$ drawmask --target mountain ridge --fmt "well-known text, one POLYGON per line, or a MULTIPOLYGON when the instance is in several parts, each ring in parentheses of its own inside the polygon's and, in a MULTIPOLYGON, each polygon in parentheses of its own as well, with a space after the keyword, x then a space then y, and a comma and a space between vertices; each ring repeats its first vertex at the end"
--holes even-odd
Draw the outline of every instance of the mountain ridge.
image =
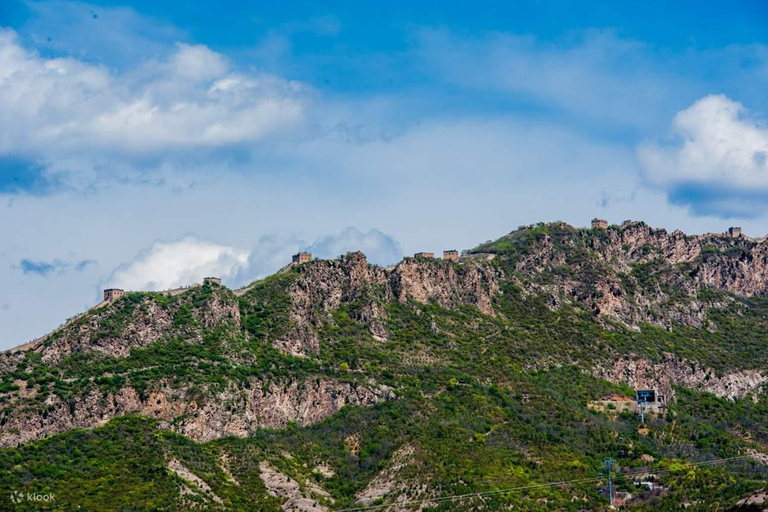
MULTIPOLYGON (((486 461, 469 459, 448 478, 434 463, 446 464, 444 447, 434 442, 441 430, 434 417, 453 425, 476 442, 489 436, 514 468, 522 446, 557 446, 557 436, 522 438, 515 432, 540 414, 553 414, 546 429, 565 429, 572 445, 559 448, 567 451, 608 428, 632 435, 636 446, 663 458, 676 453, 673 416, 691 418, 680 435, 691 435, 716 420, 696 408, 690 397, 712 396, 729 415, 749 415, 749 442, 733 433, 714 434, 727 449, 766 451, 764 424, 759 415, 764 406, 768 359, 763 333, 768 316, 768 243, 743 236, 669 234, 641 223, 580 230, 559 222, 524 227, 473 249, 454 262, 416 256, 387 269, 369 264, 361 252, 303 263, 244 287, 238 294, 212 281, 176 295, 135 291, 84 314, 47 336, 35 349, 0 354, 0 445, 8 449, 44 442, 78 428, 108 428, 122 417, 141 414, 158 422, 137 427, 175 432, 231 457, 269 431, 282 440, 338 427, 327 440, 315 439, 318 449, 348 454, 335 460, 335 468, 357 483, 343 491, 332 486, 284 497, 283 505, 309 499, 315 506, 330 507, 327 496, 347 504, 401 499, 415 485, 428 498, 427 480, 439 493, 457 491, 454 477, 467 481, 466 471, 489 472, 486 461), (631 429, 632 417, 586 407, 609 396, 631 396, 634 389, 654 389, 669 399, 670 412, 654 412, 650 438, 631 429), (386 429, 363 433, 345 418, 374 417, 386 429), (404 457, 432 476, 425 481, 393 467, 410 467, 404 457), (563 404, 538 403, 539 412, 520 401, 530 397, 556 397, 563 404), (479 423, 455 414, 458 407, 474 411, 479 423), (565 394, 572 384, 581 388, 572 398, 565 394), (581 434, 571 421, 590 426, 581 434)), ((282 492, 268 475, 290 466, 285 456, 267 451, 275 458, 254 470, 271 494, 282 492)), ((693 443, 686 457, 719 454, 721 449, 693 443)), ((178 474, 180 455, 170 450, 165 461, 169 471, 178 474)), ((291 489, 304 489, 303 476, 294 473, 291 489)), ((593 490, 583 489, 592 504, 601 502, 593 490)), ((580 462, 586 468, 600 457, 580 462)), ((208 499, 207 508, 222 505, 208 499)))

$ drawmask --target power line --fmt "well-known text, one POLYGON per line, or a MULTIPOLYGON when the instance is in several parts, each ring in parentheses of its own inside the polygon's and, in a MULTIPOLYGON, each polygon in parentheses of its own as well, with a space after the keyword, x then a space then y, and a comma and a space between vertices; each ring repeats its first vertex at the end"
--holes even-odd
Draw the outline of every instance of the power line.
MULTIPOLYGON (((448 496, 441 497, 384 504, 341 509, 336 512, 357 512, 387 508, 393 506, 404 506, 415 505, 425 503, 438 503, 448 501, 454 501, 468 498, 479 497, 487 497, 501 494, 552 487, 557 487, 580 483, 598 482, 597 481, 603 480, 602 476, 537 484, 533 484, 525 486, 489 491, 448 496)), ((701 462, 681 464, 678 468, 683 469, 697 467, 750 458, 752 458, 751 454, 701 462)), ((622 476, 632 476, 638 474, 651 473, 667 473, 671 470, 668 468, 658 468, 633 471, 624 473, 618 473, 622 476)))
POLYGON ((611 472, 614 460, 609 458, 604 461, 604 463, 607 469, 608 475, 608 484, 609 500, 609 504, 612 508, 613 504, 613 496, 611 476, 611 472))

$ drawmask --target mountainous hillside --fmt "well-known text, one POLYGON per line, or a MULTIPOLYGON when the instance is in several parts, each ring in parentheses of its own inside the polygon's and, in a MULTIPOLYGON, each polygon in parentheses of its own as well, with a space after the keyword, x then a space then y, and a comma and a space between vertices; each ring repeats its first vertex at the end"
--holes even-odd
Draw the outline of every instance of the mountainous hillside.
MULTIPOLYGON (((411 257, 388 269, 369 264, 361 252, 296 265, 236 292, 210 281, 179 294, 131 293, 81 315, 27 349, 0 354, 0 501, 15 491, 54 494, 56 510, 336 510, 600 510, 609 507, 604 459, 613 459, 614 502, 636 510, 760 509, 768 506, 768 335, 768 242, 724 235, 687 236, 635 223, 603 229, 578 229, 562 223, 530 225, 472 249, 456 261, 411 257), (653 389, 660 398, 641 419, 634 400, 637 389, 653 389)), ((28 500, 6 506, 33 511, 41 505, 28 500)))

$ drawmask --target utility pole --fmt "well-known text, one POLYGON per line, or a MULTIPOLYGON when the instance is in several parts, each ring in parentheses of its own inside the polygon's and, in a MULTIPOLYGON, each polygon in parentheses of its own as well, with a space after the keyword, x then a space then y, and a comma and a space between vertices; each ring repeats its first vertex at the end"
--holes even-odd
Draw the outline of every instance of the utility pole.
POLYGON ((606 467, 608 476, 608 486, 609 500, 609 504, 612 508, 613 504, 612 485, 611 476, 611 472, 613 461, 612 459, 604 459, 604 463, 606 467))
POLYGON ((644 424, 644 410, 646 402, 644 399, 639 399, 638 402, 640 412, 641 420, 641 425, 644 424))

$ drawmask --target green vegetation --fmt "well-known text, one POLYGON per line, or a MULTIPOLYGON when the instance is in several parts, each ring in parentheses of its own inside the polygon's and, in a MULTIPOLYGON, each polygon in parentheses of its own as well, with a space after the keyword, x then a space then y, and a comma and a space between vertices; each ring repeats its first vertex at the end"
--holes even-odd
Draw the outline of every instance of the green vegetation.
MULTIPOLYGON (((525 228, 471 251, 497 255, 483 270, 500 275, 491 317, 470 304, 472 291, 451 291, 461 298, 453 307, 441 307, 437 302, 396 301, 383 283, 337 288, 333 307, 318 304, 299 320, 291 299, 295 288, 307 292, 310 264, 255 282, 240 296, 214 284, 195 287, 179 295, 133 293, 75 319, 45 342, 77 347, 54 365, 32 351, 8 363, 0 377, 0 431, 19 409, 41 421, 87 396, 104 401, 132 387, 144 401, 156 390, 184 391, 200 405, 220 398, 219 391, 249 394, 254 384, 306 383, 321 379, 392 388, 397 398, 366 407, 346 407, 315 425, 290 424, 284 429, 259 429, 250 436, 198 443, 172 432, 157 419, 126 415, 93 430, 75 430, 0 451, 0 500, 15 490, 54 493, 60 510, 190 510, 197 504, 213 510, 280 510, 285 499, 269 495, 259 474, 263 460, 293 480, 306 495, 318 484, 331 498, 314 497, 334 510, 354 506, 361 491, 382 474, 391 479, 390 495, 379 501, 433 498, 493 491, 489 497, 430 503, 425 510, 607 510, 597 477, 605 457, 616 459, 615 486, 640 498, 629 505, 636 510, 678 510, 685 501, 691 510, 729 507, 748 494, 765 487, 768 468, 754 459, 738 459, 726 464, 694 466, 689 463, 764 452, 768 443, 768 391, 732 401, 677 387, 677 401, 661 414, 649 413, 645 424, 613 402, 602 408, 593 405, 608 396, 634 398, 634 389, 596 378, 596 368, 609 366, 621 357, 642 356, 658 363, 670 354, 687 360, 692 369, 707 368, 708 379, 737 369, 767 368, 768 299, 737 297, 715 288, 701 287, 691 294, 697 261, 672 266, 651 243, 635 246, 637 257, 617 272, 601 249, 623 229, 578 230, 556 222, 525 228), (637 329, 598 314, 601 299, 614 292, 634 308, 649 307, 637 329), (707 305, 700 326, 651 321, 691 304, 707 305), (287 339, 312 335, 320 350, 301 356, 287 355, 274 347, 287 339), (665 489, 656 495, 637 486, 632 474, 643 474, 665 489), (204 481, 210 492, 170 469, 176 462, 204 481), (544 265, 535 250, 546 243, 557 257, 544 265), (553 481, 575 481, 563 486, 529 487, 553 481), (315 469, 322 465, 333 469, 332 475, 315 469), (621 288, 606 292, 605 281, 621 288), (502 491, 526 487, 525 492, 502 491)), ((463 280, 473 264, 428 261, 430 272, 449 268, 463 280)), ((725 244, 703 251, 700 258, 735 258, 742 254, 725 244)), ((16 509, 34 510, 27 502, 16 509)))
MULTIPOLYGON (((0 492, 4 498, 14 491, 55 495, 53 505, 59 510, 111 511, 116 510, 189 510, 197 504, 212 504, 211 509, 280 511, 279 501, 267 495, 259 480, 243 480, 244 486, 238 486, 231 482, 217 463, 215 451, 176 434, 158 430, 156 421, 145 418, 127 416, 112 421, 105 426, 92 431, 74 430, 58 436, 10 450, 0 450, 0 492), (187 485, 179 476, 168 469, 167 459, 174 459, 193 472, 204 476, 206 482, 222 501, 220 506, 204 491, 195 489, 196 493, 187 496, 185 500, 179 499, 180 490, 187 485)), ((42 505, 24 500, 12 510, 39 510, 42 505)), ((3 506, 11 505, 4 501, 3 506)))
POLYGON ((290 322, 288 318, 288 313, 291 302, 290 296, 287 292, 287 288, 296 277, 296 273, 277 274, 255 283, 250 288, 244 297, 240 297, 239 304, 240 312, 244 329, 255 339, 263 341, 274 341, 287 333, 290 328, 290 322))

